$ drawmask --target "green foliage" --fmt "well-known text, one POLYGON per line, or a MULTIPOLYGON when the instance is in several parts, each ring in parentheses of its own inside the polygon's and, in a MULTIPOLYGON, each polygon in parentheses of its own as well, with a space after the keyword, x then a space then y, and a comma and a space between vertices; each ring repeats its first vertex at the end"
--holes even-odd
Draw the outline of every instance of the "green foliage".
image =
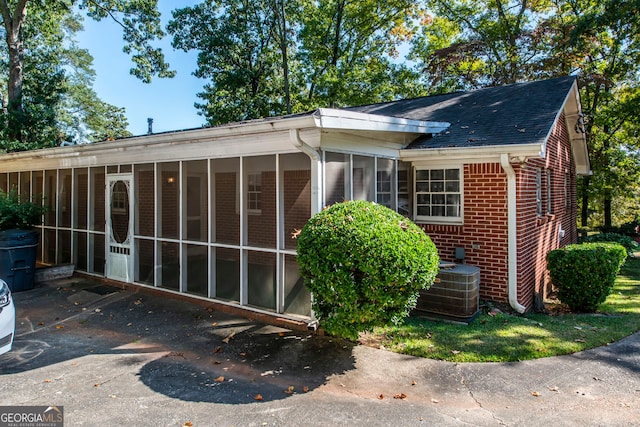
POLYGON ((344 0, 297 1, 275 0, 259 0, 250 2, 237 0, 214 0, 175 10, 167 31, 173 35, 173 46, 178 49, 198 51, 198 67, 193 75, 208 80, 199 96, 204 101, 195 105, 211 125, 306 111, 320 107, 338 107, 365 104, 424 94, 419 85, 419 72, 395 59, 402 44, 410 39, 414 4, 406 0, 366 0, 355 2, 344 0))
POLYGON ((41 224, 43 214, 45 213, 46 209, 43 205, 22 199, 15 190, 6 193, 0 190, 0 230, 19 229, 31 229, 34 225, 41 224))
POLYGON ((560 301, 568 305, 573 311, 584 312, 594 312, 600 304, 604 302, 611 291, 618 273, 627 258, 627 250, 622 246, 615 243, 585 243, 577 245, 571 245, 547 253, 547 264, 552 283, 558 290, 558 297, 560 301))
POLYGON ((323 328, 330 334, 353 340, 357 338, 359 332, 370 330, 375 326, 401 322, 415 306, 420 289, 426 289, 432 284, 438 269, 439 260, 435 246, 427 235, 415 224, 386 207, 365 201, 351 201, 335 204, 312 217, 298 236, 298 262, 306 285, 313 294, 312 307, 323 328))
POLYGON ((58 1, 45 2, 29 0, 20 2, 0 0, 1 22, 0 33, 5 42, 0 49, 0 81, 6 86, 0 94, 3 107, 0 119, 0 151, 19 151, 58 146, 62 142, 90 142, 129 135, 124 110, 101 101, 92 88, 95 73, 92 68, 92 57, 87 51, 78 47, 74 38, 76 33, 82 30, 82 16, 77 11, 83 11, 94 20, 113 19, 123 27, 124 50, 131 55, 135 66, 130 73, 148 83, 154 75, 171 78, 175 73, 169 69, 161 50, 151 47, 152 41, 163 36, 156 0, 99 0, 66 2, 58 1))
POLYGON ((630 237, 622 234, 609 232, 610 233, 602 233, 590 235, 583 238, 582 241, 584 243, 607 242, 612 243, 616 243, 624 247, 628 255, 632 256, 634 252, 638 250, 640 245, 630 237))

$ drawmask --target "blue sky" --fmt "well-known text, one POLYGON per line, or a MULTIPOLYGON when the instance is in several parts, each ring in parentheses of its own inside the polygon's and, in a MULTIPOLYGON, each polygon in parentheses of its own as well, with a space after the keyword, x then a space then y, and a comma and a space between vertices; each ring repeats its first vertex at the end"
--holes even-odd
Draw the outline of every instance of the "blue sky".
MULTIPOLYGON (((122 51, 123 45, 121 29, 117 24, 108 20, 97 22, 85 17, 85 31, 77 35, 78 45, 89 50, 94 59, 94 67, 96 74, 94 89, 102 100, 116 106, 125 108, 129 125, 128 129, 135 135, 147 134, 147 118, 154 118, 153 128, 154 132, 159 132, 197 127, 202 126, 206 120, 198 114, 193 104, 198 100, 196 94, 201 91, 205 81, 191 75, 196 68, 196 52, 187 53, 175 50, 171 46, 171 37, 167 36, 157 45, 161 47, 172 68, 178 72, 174 79, 154 79, 151 84, 145 84, 128 73, 132 64, 129 56, 122 51)), ((198 4, 193 0, 159 0, 158 4, 162 15, 163 29, 171 17, 171 11, 177 8, 198 4)))

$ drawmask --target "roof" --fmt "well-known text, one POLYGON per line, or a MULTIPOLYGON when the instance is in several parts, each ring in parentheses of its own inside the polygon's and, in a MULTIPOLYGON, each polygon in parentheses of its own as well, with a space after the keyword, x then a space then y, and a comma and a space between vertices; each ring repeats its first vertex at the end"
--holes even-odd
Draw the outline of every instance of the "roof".
POLYGON ((350 110, 372 114, 406 118, 410 119, 451 123, 450 129, 437 135, 421 137, 409 145, 408 149, 433 148, 462 148, 527 144, 544 144, 575 83, 575 77, 568 76, 553 79, 486 88, 467 92, 461 92, 355 107, 350 110))

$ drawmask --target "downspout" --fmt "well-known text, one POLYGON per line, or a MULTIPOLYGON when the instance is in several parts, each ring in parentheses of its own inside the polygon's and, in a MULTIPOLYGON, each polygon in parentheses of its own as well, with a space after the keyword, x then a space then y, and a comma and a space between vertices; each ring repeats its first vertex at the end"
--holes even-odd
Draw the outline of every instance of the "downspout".
POLYGON ((310 146, 301 139, 299 129, 290 129, 290 138, 293 144, 311 159, 311 217, 322 210, 322 187, 323 183, 320 153, 315 149, 310 146))
POLYGON ((517 293, 518 289, 517 270, 517 227, 516 182, 516 177, 515 172, 509 161, 509 155, 504 152, 501 156, 501 165, 507 176, 507 201, 508 223, 508 297, 510 306, 519 313, 524 313, 527 308, 519 303, 517 293))
MULTIPOLYGON (((323 181, 320 153, 301 139, 299 129, 290 129, 290 138, 293 144, 311 159, 311 217, 322 210, 323 181)), ((313 311, 311 313, 311 318, 307 325, 308 330, 316 331, 319 327, 319 323, 313 311)))

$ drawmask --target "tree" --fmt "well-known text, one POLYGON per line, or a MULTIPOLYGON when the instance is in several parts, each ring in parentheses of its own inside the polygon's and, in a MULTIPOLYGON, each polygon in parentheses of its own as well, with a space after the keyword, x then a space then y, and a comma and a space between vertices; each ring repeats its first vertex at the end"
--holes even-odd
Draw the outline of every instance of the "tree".
POLYGON ((621 3, 615 0, 600 2, 593 0, 561 0, 530 2, 526 0, 492 0, 486 3, 475 0, 425 0, 425 7, 434 14, 412 42, 411 57, 423 67, 426 83, 433 91, 446 92, 573 74, 578 75, 585 122, 586 135, 594 176, 581 178, 580 187, 583 225, 587 225, 590 208, 594 201, 600 202, 604 226, 611 226, 613 219, 612 201, 627 197, 629 187, 638 178, 638 138, 629 131, 631 124, 638 122, 638 91, 639 33, 637 13, 640 8, 640 0, 621 3))
MULTIPOLYGON (((174 11, 167 30, 173 35, 173 47, 187 51, 198 50, 198 68, 194 73, 197 77, 211 80, 197 96, 206 102, 196 106, 212 125, 261 117, 284 114, 287 110, 281 94, 280 71, 283 67, 279 57, 283 48, 274 37, 276 16, 271 6, 277 6, 276 2, 241 0, 208 0, 199 5, 174 11)), ((280 17, 280 25, 284 25, 280 17)))
MULTIPOLYGON (((32 17, 40 18, 43 14, 66 16, 76 7, 93 19, 98 20, 110 17, 122 25, 125 44, 124 50, 131 55, 135 66, 131 69, 131 73, 145 82, 149 82, 154 74, 160 77, 171 77, 174 73, 169 68, 160 49, 154 48, 150 43, 163 35, 160 25, 159 14, 157 10, 157 0, 62 0, 42 2, 30 0, 0 0, 0 10, 4 28, 8 62, 7 95, 6 103, 7 135, 9 139, 17 141, 18 147, 23 140, 26 127, 25 116, 25 74, 29 66, 27 57, 28 47, 24 43, 32 17)), ((50 27, 39 27, 47 35, 51 30, 54 34, 61 29, 53 21, 50 27)))
POLYGON ((581 222, 583 226, 588 225, 589 208, 593 201, 601 202, 602 222, 606 228, 613 225, 614 200, 628 197, 630 186, 637 181, 640 171, 638 156, 640 145, 637 130, 637 124, 640 117, 640 75, 637 65, 640 61, 640 25, 637 19, 637 12, 640 8, 640 1, 634 0, 627 2, 567 1, 559 5, 557 14, 564 25, 566 37, 563 43, 558 43, 557 55, 578 59, 575 70, 580 75, 582 106, 585 114, 587 139, 594 176, 583 178, 580 188, 582 209, 581 222))
POLYGON ((404 65, 393 62, 399 44, 408 39, 411 32, 410 20, 414 14, 411 2, 405 0, 348 2, 344 0, 323 0, 319 2, 304 0, 289 1, 279 0, 208 0, 198 5, 174 11, 168 30, 173 36, 173 46, 181 50, 198 50, 198 67, 194 75, 209 80, 199 97, 205 101, 196 105, 211 125, 274 115, 295 113, 321 107, 343 106, 390 100, 408 94, 417 93, 414 84, 418 77, 404 65))
POLYGON ((355 2, 343 0, 304 1, 302 25, 299 35, 300 43, 300 59, 306 79, 306 103, 308 108, 325 107, 339 107, 385 101, 404 96, 412 89, 412 80, 405 82, 402 78, 409 77, 406 65, 393 62, 399 46, 413 35, 412 19, 420 14, 411 1, 399 0, 370 0, 355 2))
POLYGON ((558 71, 545 66, 544 59, 548 57, 549 45, 549 34, 545 27, 543 16, 551 11, 550 3, 545 1, 535 2, 524 0, 511 1, 493 0, 487 2, 476 0, 425 0, 425 8, 434 15, 424 22, 422 30, 412 41, 411 57, 422 65, 428 85, 436 92, 446 92, 515 83, 555 75, 558 71))

